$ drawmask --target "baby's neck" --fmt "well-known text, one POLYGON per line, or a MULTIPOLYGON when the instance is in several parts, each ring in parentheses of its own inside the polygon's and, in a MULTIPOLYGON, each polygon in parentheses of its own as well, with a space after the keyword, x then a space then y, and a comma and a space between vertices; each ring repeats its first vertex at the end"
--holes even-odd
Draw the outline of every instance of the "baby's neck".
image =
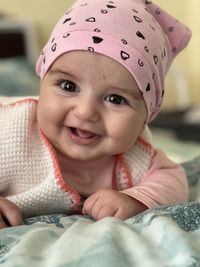
POLYGON ((79 161, 72 159, 66 157, 60 154, 58 156, 61 171, 64 179, 66 183, 67 183, 76 189, 80 193, 84 195, 89 195, 99 189, 106 188, 112 188, 112 184, 113 172, 115 164, 115 157, 104 158, 93 161, 79 161))
POLYGON ((77 160, 66 157, 62 155, 59 155, 59 162, 61 167, 64 172, 71 172, 75 174, 80 174, 81 176, 85 175, 86 176, 96 176, 97 173, 99 173, 99 170, 102 170, 113 164, 115 158, 113 157, 98 159, 94 161, 85 161, 77 160))

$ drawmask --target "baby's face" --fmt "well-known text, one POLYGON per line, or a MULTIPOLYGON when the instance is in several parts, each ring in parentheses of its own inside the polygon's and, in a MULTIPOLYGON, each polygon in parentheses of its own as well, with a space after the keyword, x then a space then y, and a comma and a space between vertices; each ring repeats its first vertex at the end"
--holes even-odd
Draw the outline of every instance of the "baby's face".
POLYGON ((79 51, 63 54, 54 63, 44 78, 42 82, 37 114, 39 126, 56 149, 72 159, 83 160, 87 161, 108 157, 125 152, 133 145, 143 129, 147 114, 146 107, 143 99, 136 83, 131 74, 122 65, 110 58, 93 52, 79 51))

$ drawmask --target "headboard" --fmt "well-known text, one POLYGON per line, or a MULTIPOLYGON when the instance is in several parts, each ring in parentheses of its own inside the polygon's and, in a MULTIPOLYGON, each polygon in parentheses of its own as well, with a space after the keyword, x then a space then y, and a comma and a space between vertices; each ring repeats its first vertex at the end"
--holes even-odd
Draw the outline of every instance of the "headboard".
POLYGON ((3 17, 4 18, 0 18, 0 59, 5 58, 7 58, 19 56, 25 57, 30 63, 34 63, 39 54, 38 43, 35 28, 31 22, 24 21, 7 18, 3 17))
POLYGON ((0 17, 0 95, 11 96, 34 95, 38 93, 39 85, 39 80, 35 73, 34 65, 39 55, 39 53, 37 37, 34 25, 30 22, 13 19, 5 17, 0 17))

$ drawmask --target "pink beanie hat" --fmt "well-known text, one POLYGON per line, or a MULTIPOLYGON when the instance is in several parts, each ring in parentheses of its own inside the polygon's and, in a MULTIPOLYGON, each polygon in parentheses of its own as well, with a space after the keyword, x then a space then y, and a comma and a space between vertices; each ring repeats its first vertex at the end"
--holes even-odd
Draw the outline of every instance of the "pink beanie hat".
POLYGON ((64 15, 58 22, 53 31, 37 62, 36 69, 37 74, 42 80, 53 62, 62 54, 70 51, 79 50, 85 50, 100 53, 114 59, 126 67, 134 77, 141 91, 148 110, 148 116, 147 121, 151 121, 157 114, 161 106, 164 93, 164 82, 166 73, 170 65, 177 54, 187 46, 191 36, 191 32, 188 27, 181 23, 150 1, 144 0, 78 0, 64 15))

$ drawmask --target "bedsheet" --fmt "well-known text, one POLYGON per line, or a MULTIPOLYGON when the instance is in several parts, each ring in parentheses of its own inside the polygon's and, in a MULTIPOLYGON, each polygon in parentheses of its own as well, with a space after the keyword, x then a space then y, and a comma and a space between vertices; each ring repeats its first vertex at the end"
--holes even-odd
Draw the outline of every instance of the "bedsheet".
POLYGON ((105 218, 96 222, 86 216, 67 216, 60 214, 49 215, 30 218, 25 221, 25 225, 0 230, 0 266, 7 267, 48 267, 86 267, 90 266, 101 267, 130 267, 134 266, 139 267, 196 267, 200 266, 200 157, 183 164, 188 174, 188 178, 190 189, 190 202, 151 209, 125 221, 123 221, 113 218, 105 218))

